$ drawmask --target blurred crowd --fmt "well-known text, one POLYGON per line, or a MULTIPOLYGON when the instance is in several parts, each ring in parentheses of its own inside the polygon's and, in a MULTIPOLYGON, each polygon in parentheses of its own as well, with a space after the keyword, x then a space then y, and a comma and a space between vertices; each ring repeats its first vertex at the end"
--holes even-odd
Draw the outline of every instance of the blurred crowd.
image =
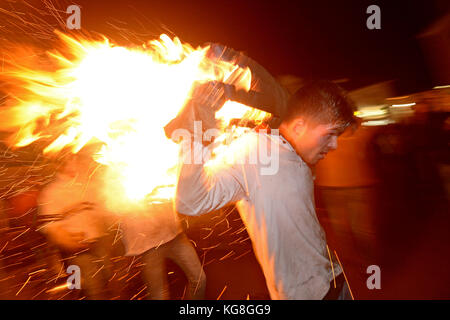
POLYGON ((339 139, 339 147, 316 167, 316 187, 318 211, 328 229, 328 239, 343 250, 353 251, 353 258, 374 263, 393 259, 392 249, 399 255, 403 254, 395 249, 401 243, 406 244, 411 238, 419 238, 426 230, 425 226, 438 215, 445 215, 443 222, 448 220, 449 180, 450 156, 449 152, 450 106, 449 94, 443 90, 432 90, 409 97, 417 102, 403 105, 410 110, 401 116, 392 113, 385 115, 381 125, 370 125, 372 121, 362 119, 362 125, 354 134, 344 135, 339 139))

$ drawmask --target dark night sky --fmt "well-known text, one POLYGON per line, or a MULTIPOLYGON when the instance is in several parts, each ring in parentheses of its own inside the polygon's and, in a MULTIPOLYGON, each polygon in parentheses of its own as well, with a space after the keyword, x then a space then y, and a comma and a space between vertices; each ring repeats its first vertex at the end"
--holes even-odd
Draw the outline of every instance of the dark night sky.
POLYGON ((306 78, 351 79, 345 86, 351 89, 383 80, 395 79, 410 91, 420 90, 431 85, 419 44, 415 36, 438 17, 445 13, 448 1, 439 0, 427 1, 370 1, 366 0, 352 1, 302 1, 269 1, 265 0, 239 1, 234 0, 210 1, 185 0, 181 1, 126 0, 112 1, 90 0, 62 0, 58 3, 70 2, 82 6, 82 29, 103 33, 119 41, 124 41, 124 37, 117 37, 114 26, 132 30, 140 35, 140 39, 147 40, 163 32, 178 36, 183 41, 196 45, 212 41, 221 43, 246 52, 275 75, 291 74, 306 78), (370 30, 366 28, 366 7, 375 3, 381 7, 381 30, 370 30))

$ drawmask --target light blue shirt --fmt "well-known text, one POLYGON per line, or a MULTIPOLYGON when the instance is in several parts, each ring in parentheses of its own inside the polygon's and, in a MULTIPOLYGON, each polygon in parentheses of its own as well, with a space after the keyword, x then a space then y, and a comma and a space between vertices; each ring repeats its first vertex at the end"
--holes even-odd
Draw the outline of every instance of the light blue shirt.
MULTIPOLYGON (((272 299, 322 299, 328 291, 333 277, 339 275, 342 271, 339 265, 330 262, 325 235, 316 215, 314 203, 313 178, 311 170, 285 139, 281 136, 258 133, 249 133, 238 139, 229 147, 234 155, 239 154, 234 159, 209 170, 201 164, 188 164, 186 151, 180 166, 175 205, 177 212, 187 215, 200 215, 220 208, 230 203, 235 203, 251 238, 255 254, 261 266, 272 299), (268 162, 264 152, 270 155, 271 163, 268 162), (261 153, 261 146, 266 148, 261 153)), ((197 151, 204 148, 200 143, 193 143, 197 151)))

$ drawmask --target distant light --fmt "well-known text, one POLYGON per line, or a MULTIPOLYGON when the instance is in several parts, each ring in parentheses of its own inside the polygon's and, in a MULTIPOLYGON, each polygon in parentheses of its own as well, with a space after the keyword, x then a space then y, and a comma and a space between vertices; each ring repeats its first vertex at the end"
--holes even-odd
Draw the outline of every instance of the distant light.
POLYGON ((432 88, 434 89, 439 89, 450 88, 450 85, 443 85, 441 86, 436 86, 432 88))
POLYGON ((374 108, 370 107, 368 108, 366 107, 354 112, 354 115, 360 118, 373 117, 386 115, 388 112, 388 110, 382 107, 378 107, 374 108))
POLYGON ((409 96, 401 96, 399 97, 394 97, 388 98, 385 100, 400 100, 409 98, 409 96))
POLYGON ((394 122, 388 119, 384 119, 382 120, 373 120, 364 122, 360 125, 365 126, 379 126, 386 125, 394 122))
POLYGON ((393 104, 392 107, 409 107, 417 104, 415 103, 408 103, 406 104, 393 104))

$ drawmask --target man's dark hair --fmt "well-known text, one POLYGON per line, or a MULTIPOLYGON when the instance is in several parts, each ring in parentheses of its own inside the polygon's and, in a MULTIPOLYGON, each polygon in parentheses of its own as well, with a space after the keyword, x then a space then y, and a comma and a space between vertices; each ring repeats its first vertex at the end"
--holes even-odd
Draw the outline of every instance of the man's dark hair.
POLYGON ((333 82, 320 80, 307 83, 290 97, 287 109, 282 119, 283 122, 288 122, 300 116, 305 117, 306 121, 309 121, 321 124, 333 123, 346 127, 355 123, 354 113, 355 109, 354 103, 348 97, 344 90, 339 86, 333 82))

